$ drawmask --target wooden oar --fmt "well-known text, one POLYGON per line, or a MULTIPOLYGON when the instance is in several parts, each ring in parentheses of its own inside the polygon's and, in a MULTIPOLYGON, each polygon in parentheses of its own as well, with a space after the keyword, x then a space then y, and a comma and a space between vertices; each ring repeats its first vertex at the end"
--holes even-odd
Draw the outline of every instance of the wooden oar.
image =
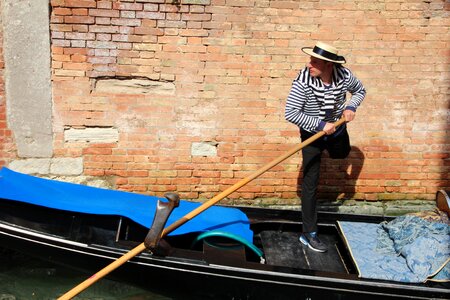
MULTIPOLYGON (((221 200, 259 176, 268 170, 277 165, 324 135, 325 135, 325 132, 321 131, 301 143, 281 156, 259 169, 249 176, 243 179, 195 209, 166 228, 165 228, 160 237, 164 237, 182 225, 221 200)), ((143 242, 124 255, 105 267, 60 297, 59 300, 71 299, 94 283, 134 257, 138 255, 146 249, 146 248, 143 242)), ((343 117, 335 123, 336 127, 341 125, 345 122, 345 118, 343 117)))

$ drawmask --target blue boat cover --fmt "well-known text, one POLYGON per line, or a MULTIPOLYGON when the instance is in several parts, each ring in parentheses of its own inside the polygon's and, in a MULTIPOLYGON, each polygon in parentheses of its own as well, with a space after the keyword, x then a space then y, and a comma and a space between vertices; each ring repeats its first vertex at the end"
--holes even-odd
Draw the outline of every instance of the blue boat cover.
POLYGON ((450 225, 443 223, 426 220, 414 215, 399 216, 391 222, 378 224, 354 222, 347 222, 337 221, 358 270, 360 277, 364 278, 388 280, 412 283, 420 283, 429 281, 446 282, 450 281, 450 225))
MULTIPOLYGON (((168 201, 163 198, 121 191, 117 191, 41 178, 19 173, 4 167, 0 171, 0 198, 10 200, 18 201, 56 209, 84 213, 106 215, 115 215, 127 217, 140 224, 149 228, 152 223, 158 199, 168 201)), ((218 230, 238 235, 252 243, 253 233, 250 229, 248 218, 243 212, 235 208, 212 206, 172 232, 170 235, 178 235, 195 232, 204 232, 212 230, 218 230)), ((174 209, 167 222, 166 226, 170 225, 202 204, 181 200, 179 207, 174 209)))

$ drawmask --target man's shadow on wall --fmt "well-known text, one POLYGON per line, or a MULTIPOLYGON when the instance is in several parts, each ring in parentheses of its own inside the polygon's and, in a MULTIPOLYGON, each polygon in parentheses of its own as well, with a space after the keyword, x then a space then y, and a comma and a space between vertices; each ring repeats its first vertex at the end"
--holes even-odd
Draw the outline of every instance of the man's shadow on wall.
MULTIPOLYGON (((322 159, 320 173, 320 178, 317 196, 318 206, 326 206, 328 211, 338 211, 341 200, 353 199, 356 194, 356 184, 363 166, 365 157, 363 152, 358 147, 352 146, 351 151, 348 157, 344 159, 331 159, 326 151, 322 152, 322 159)), ((303 178, 302 168, 301 166, 297 182, 297 195, 301 200, 301 186, 303 178)))

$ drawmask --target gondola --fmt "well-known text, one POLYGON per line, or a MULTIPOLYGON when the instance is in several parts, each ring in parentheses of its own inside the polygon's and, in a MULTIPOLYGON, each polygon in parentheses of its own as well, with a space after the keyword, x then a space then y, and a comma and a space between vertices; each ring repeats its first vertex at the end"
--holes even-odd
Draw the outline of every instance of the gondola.
MULTIPOLYGON (((389 217, 319 212, 319 230, 322 238, 331 246, 326 253, 318 253, 302 246, 298 239, 301 228, 301 211, 269 208, 215 206, 164 238, 164 242, 171 247, 164 255, 149 251, 144 251, 110 274, 108 278, 128 282, 151 289, 186 291, 186 299, 432 299, 450 299, 449 283, 444 281, 406 282, 362 277, 352 248, 344 231, 343 224, 378 224, 394 220, 389 217)), ((87 276, 109 264, 146 239, 154 214, 150 209, 159 198, 131 193, 108 190, 35 177, 3 168, 0 172, 0 246, 21 252, 86 272, 87 276)), ((169 224, 185 212, 175 208, 166 224, 169 224)), ((197 204, 183 201, 179 208, 188 210, 197 204)), ((449 203, 446 193, 439 195, 439 202, 449 203)))

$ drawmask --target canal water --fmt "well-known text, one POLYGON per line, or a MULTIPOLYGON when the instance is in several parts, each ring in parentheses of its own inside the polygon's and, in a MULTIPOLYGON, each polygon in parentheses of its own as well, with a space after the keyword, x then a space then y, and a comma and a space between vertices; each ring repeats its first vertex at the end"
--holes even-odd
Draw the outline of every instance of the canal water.
MULTIPOLYGON (((56 299, 63 294, 86 279, 88 275, 80 272, 69 269, 14 252, 0 248, 0 300, 47 300, 56 299)), ((102 279, 74 298, 80 300, 114 300, 118 299, 125 300, 168 300, 185 298, 180 291, 170 291, 171 294, 164 294, 142 289, 134 286, 105 279, 102 279)), ((192 298, 187 295, 187 298, 192 298)))

